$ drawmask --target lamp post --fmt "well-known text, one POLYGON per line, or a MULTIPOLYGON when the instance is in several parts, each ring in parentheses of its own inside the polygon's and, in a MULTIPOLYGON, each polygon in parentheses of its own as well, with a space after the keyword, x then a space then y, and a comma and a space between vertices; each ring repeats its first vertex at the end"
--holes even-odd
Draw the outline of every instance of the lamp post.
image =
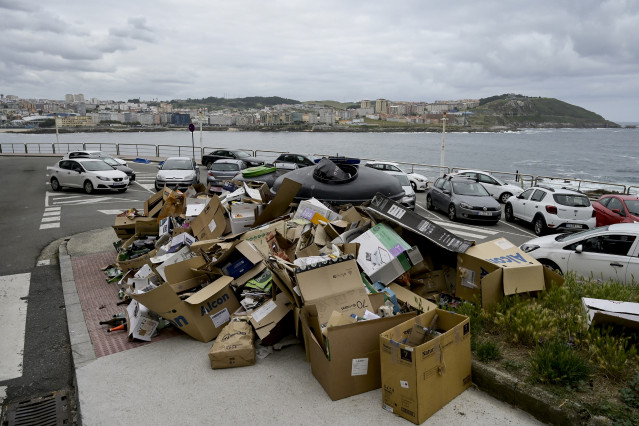
POLYGON ((194 137, 193 133, 195 129, 195 127, 193 123, 190 123, 188 127, 192 135, 192 159, 195 160, 194 151, 194 137))
POLYGON ((442 144, 441 148, 440 167, 440 177, 444 175, 445 159, 445 139, 446 125, 447 117, 446 119, 447 112, 443 112, 442 125, 443 123, 442 144))

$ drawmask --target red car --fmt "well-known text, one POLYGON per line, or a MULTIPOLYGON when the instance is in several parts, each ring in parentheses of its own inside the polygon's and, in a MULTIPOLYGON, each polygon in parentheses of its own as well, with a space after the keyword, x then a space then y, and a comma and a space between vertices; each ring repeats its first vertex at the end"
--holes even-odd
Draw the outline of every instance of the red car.
POLYGON ((635 195, 618 195, 608 194, 602 196, 592 204, 596 213, 596 226, 602 226, 617 223, 628 223, 639 222, 639 196, 635 195))

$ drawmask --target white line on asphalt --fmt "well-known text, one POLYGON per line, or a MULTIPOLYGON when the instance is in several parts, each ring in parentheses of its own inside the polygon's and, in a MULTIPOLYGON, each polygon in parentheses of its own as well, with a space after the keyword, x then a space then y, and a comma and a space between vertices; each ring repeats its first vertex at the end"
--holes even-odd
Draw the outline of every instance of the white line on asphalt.
POLYGON ((51 264, 51 260, 49 259, 42 259, 37 262, 36 266, 46 266, 51 264))
POLYGON ((121 213, 126 210, 97 210, 98 212, 109 215, 117 215, 121 213))
POLYGON ((59 209, 56 211, 45 211, 43 214, 43 216, 48 217, 53 216, 60 215, 60 211, 59 209))
POLYGON ((509 226, 524 234, 532 237, 535 238, 536 236, 535 234, 521 229, 521 228, 516 227, 512 224, 507 222, 503 222, 505 226, 506 225, 509 226))
MULTIPOLYGON (((105 197, 97 197, 97 198, 74 200, 63 201, 53 200, 53 203, 57 205, 76 205, 95 204, 105 202, 110 202, 118 199, 116 199, 105 197)), ((125 200, 124 198, 120 200, 125 200)))
POLYGON ((47 207, 45 208, 45 212, 59 212, 61 209, 61 207, 57 207, 51 206, 52 207, 47 207))
POLYGON ((43 224, 45 222, 49 222, 60 221, 60 216, 56 216, 52 217, 43 217, 42 220, 43 224))
POLYGON ((442 226, 447 227, 458 228, 464 230, 469 230, 484 233, 491 235, 499 234, 498 233, 498 231, 494 231, 482 228, 457 224, 443 221, 433 221, 433 222, 442 226))
POLYGON ((444 228, 456 235, 459 236, 467 237, 475 239, 480 239, 478 240, 484 239, 488 237, 488 235, 484 235, 471 233, 457 230, 455 229, 449 229, 445 227, 444 228))
POLYGON ((0 342, 0 381, 14 379, 22 376, 23 368, 23 359, 27 309, 27 301, 22 299, 28 297, 31 274, 26 273, 0 277, 0 334, 2 338, 0 342))
POLYGON ((60 227, 60 223, 58 222, 55 223, 41 224, 39 229, 41 230, 54 228, 58 228, 60 227))

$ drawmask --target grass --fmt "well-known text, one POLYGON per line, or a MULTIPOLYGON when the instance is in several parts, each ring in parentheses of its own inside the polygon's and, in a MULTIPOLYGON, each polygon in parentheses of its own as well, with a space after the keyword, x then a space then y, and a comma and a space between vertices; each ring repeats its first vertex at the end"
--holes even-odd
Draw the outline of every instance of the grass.
POLYGON ((513 296, 505 298, 501 303, 489 310, 482 309, 477 303, 464 303, 449 309, 471 317, 472 354, 476 359, 504 370, 527 382, 541 387, 553 394, 576 402, 587 408, 592 415, 602 415, 612 419, 614 424, 639 424, 639 356, 637 350, 639 333, 612 327, 589 327, 581 299, 582 297, 639 302, 639 285, 625 285, 615 282, 602 283, 596 280, 578 280, 568 274, 562 286, 555 286, 535 297, 513 296))

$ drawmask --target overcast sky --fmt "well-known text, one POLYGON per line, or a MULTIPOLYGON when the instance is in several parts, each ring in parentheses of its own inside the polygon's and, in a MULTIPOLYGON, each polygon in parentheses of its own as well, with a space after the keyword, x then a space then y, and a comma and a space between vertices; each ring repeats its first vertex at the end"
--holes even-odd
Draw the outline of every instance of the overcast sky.
POLYGON ((183 98, 277 96, 298 100, 333 100, 345 102, 381 98, 400 101, 426 101, 479 98, 507 93, 556 98, 585 108, 616 122, 639 121, 639 0, 528 0, 438 1, 416 0, 319 1, 251 0, 220 1, 164 0, 58 1, 0 0, 0 93, 25 98, 64 99, 64 94, 85 94, 85 98, 163 100, 183 98))

